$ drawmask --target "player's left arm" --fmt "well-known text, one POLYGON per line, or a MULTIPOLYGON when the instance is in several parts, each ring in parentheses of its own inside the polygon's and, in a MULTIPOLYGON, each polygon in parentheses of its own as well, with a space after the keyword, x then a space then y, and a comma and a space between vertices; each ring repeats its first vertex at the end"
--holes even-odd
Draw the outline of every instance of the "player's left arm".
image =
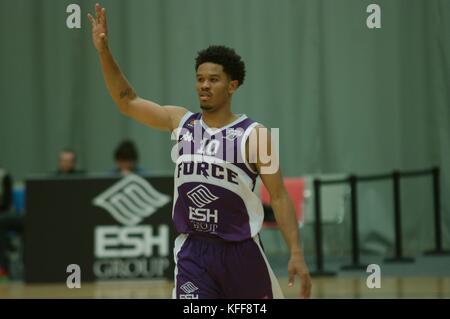
MULTIPOLYGON (((305 261, 300 238, 300 233, 293 203, 284 185, 281 170, 278 164, 278 147, 272 147, 271 136, 267 129, 262 126, 257 126, 252 133, 253 137, 257 139, 256 146, 249 148, 250 157, 254 159, 256 169, 260 175, 262 181, 269 192, 272 206, 277 223, 289 248, 290 254, 290 259, 288 264, 289 286, 293 287, 295 275, 299 275, 301 282, 301 296, 309 299, 311 291, 311 281, 309 271, 305 261)), ((278 143, 278 141, 273 142, 278 143)))

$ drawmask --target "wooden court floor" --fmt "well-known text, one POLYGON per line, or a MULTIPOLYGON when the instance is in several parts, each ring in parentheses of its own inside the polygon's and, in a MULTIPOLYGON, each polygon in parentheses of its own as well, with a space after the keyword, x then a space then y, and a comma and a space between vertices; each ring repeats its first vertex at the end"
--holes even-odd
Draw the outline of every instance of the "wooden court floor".
MULTIPOLYGON (((403 298, 450 298, 450 277, 389 277, 381 279, 381 287, 369 289, 366 285, 366 278, 352 277, 315 277, 313 281, 312 299, 337 299, 382 298, 392 299, 403 298)), ((0 299, 11 298, 19 299, 26 298, 85 298, 89 299, 96 298, 107 298, 126 299, 130 298, 151 299, 171 298, 173 283, 169 281, 158 280, 156 281, 130 281, 124 282, 118 281, 110 282, 82 283, 80 289, 69 289, 63 284, 26 284, 18 282, 6 282, 0 283, 0 299)), ((280 278, 280 283, 286 298, 298 298, 299 287, 298 283, 292 288, 287 288, 287 278, 280 278)))

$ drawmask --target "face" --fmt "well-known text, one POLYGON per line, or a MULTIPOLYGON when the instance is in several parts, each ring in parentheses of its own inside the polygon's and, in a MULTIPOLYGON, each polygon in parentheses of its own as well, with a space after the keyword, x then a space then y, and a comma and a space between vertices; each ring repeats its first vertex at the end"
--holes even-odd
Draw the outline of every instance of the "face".
POLYGON ((69 172, 74 169, 75 169, 76 162, 75 158, 75 154, 71 152, 61 152, 59 158, 59 169, 60 171, 65 173, 69 172))
POLYGON ((200 65, 197 70, 197 77, 196 88, 202 110, 208 112, 214 111, 230 103, 231 97, 234 92, 237 88, 238 84, 237 80, 232 81, 224 71, 222 65, 208 62, 200 65))

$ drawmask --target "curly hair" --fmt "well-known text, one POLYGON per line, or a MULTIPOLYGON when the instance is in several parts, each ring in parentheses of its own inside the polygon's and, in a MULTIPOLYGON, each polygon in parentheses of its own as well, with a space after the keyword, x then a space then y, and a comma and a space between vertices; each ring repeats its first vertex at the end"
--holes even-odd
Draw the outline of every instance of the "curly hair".
POLYGON ((238 86, 240 86, 244 83, 245 75, 245 65, 241 57, 231 48, 225 46, 219 45, 212 45, 207 48, 203 50, 198 52, 195 68, 198 69, 199 65, 204 63, 209 62, 217 64, 222 65, 224 72, 230 76, 232 80, 238 80, 238 86))

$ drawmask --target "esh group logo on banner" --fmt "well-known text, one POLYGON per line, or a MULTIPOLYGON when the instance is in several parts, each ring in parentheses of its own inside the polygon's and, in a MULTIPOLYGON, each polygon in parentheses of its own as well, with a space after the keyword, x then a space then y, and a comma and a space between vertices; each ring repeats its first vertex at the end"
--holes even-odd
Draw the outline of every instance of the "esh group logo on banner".
POLYGON ((135 174, 129 174, 93 199, 93 204, 102 208, 112 216, 119 225, 103 225, 95 227, 94 242, 94 261, 93 270, 97 279, 119 279, 146 278, 163 277, 164 271, 168 268, 170 263, 168 258, 170 245, 169 230, 169 225, 163 224, 157 225, 139 224, 146 218, 151 216, 171 201, 171 197, 158 191, 145 179, 135 174))
POLYGON ((156 212, 158 208, 163 206, 170 202, 170 196, 158 192, 149 182, 135 174, 130 174, 108 189, 94 199, 93 204, 103 208, 107 211, 119 222, 125 225, 132 226, 141 222, 144 218, 149 216, 156 212))

